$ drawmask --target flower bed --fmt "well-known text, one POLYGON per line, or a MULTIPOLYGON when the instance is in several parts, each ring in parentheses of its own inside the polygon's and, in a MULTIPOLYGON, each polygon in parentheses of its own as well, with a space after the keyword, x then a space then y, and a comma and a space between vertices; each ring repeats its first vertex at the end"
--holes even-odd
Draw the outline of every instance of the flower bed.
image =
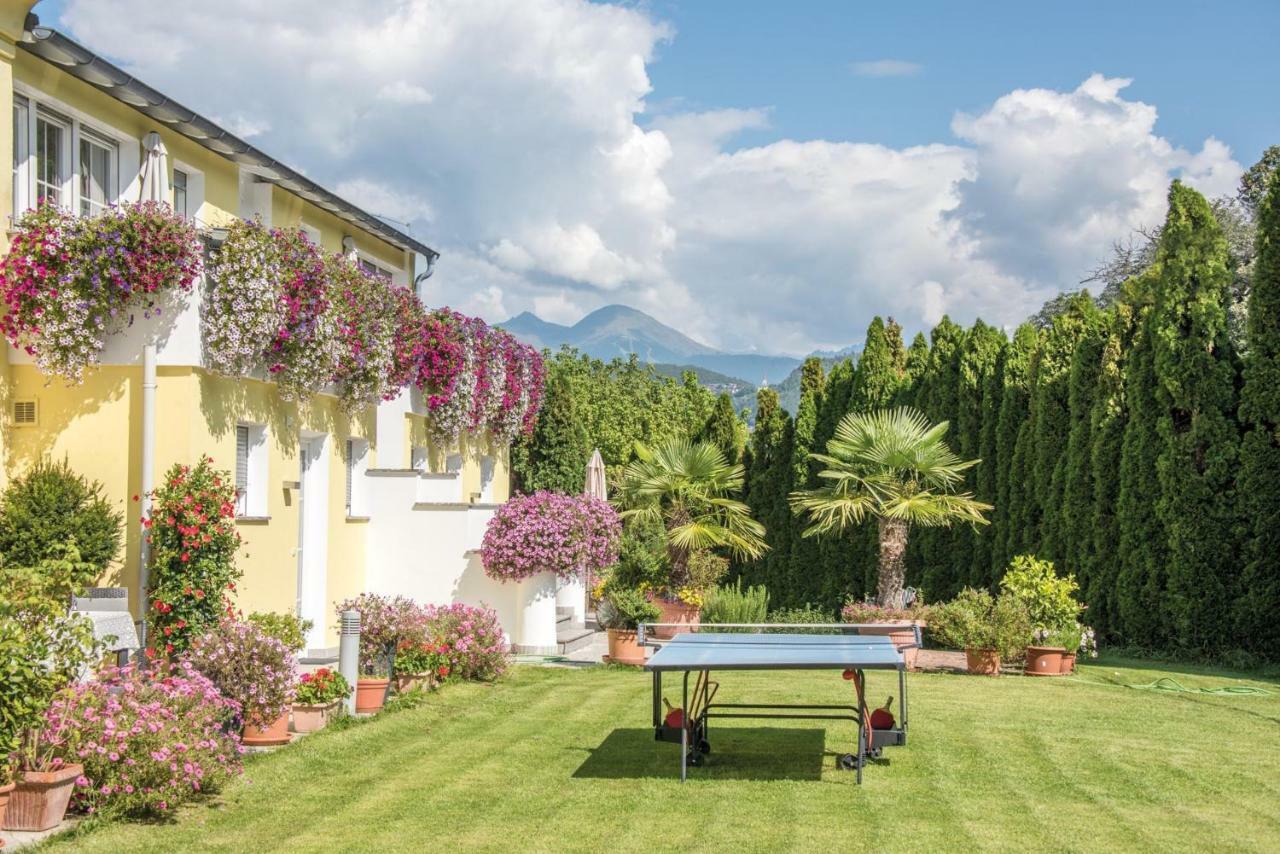
POLYGON ((239 713, 238 705, 222 696, 212 682, 187 663, 172 666, 161 662, 150 673, 130 667, 105 669, 95 681, 77 684, 58 697, 48 713, 47 739, 55 752, 54 765, 80 763, 85 768, 72 805, 85 811, 130 815, 151 815, 168 812, 198 793, 213 793, 241 772, 239 737, 227 731, 227 721, 239 713))
POLYGON ((456 603, 448 606, 424 606, 423 611, 426 623, 429 641, 444 649, 443 653, 448 671, 446 675, 469 680, 493 680, 506 672, 510 662, 509 650, 496 612, 489 608, 456 603))
POLYGON ((223 696, 238 703, 242 723, 258 726, 270 725, 286 713, 292 701, 297 680, 297 665, 293 655, 284 644, 253 624, 226 620, 211 631, 201 635, 194 640, 187 655, 187 661, 214 684, 223 696))

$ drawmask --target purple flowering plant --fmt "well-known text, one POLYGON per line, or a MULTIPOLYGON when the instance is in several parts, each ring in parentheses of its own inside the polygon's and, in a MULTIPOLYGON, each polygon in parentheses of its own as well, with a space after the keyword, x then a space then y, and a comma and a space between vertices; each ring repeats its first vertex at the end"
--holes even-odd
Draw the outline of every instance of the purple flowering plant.
POLYGON ((242 771, 240 741, 228 725, 239 713, 238 705, 226 697, 188 662, 158 662, 147 671, 132 667, 105 669, 95 680, 74 685, 59 695, 47 713, 46 737, 54 752, 53 767, 80 763, 84 768, 73 797, 73 806, 85 812, 148 817, 166 813, 200 793, 215 793, 242 771))
POLYGON ((427 630, 427 642, 438 650, 444 661, 445 673, 436 672, 438 676, 472 680, 493 680, 505 673, 510 663, 509 647, 495 611, 486 607, 474 607, 459 603, 442 606, 425 606, 422 610, 427 630))
POLYGON ((481 556, 486 574, 498 580, 513 581, 527 578, 542 572, 552 572, 563 579, 605 569, 617 562, 621 528, 618 514, 607 502, 587 496, 570 496, 540 490, 533 494, 515 497, 499 507, 489 523, 482 541, 481 556))
POLYGON ((296 659, 284 643, 269 635, 256 624, 227 619, 194 640, 186 656, 186 661, 210 680, 221 694, 238 705, 242 722, 267 727, 286 712, 292 702, 298 678, 296 659))
POLYGON ((386 677, 396 650, 404 643, 420 643, 426 639, 426 625, 423 611, 413 600, 403 596, 393 596, 371 593, 365 593, 339 603, 335 609, 339 619, 344 610, 356 610, 360 615, 359 671, 363 676, 386 677))

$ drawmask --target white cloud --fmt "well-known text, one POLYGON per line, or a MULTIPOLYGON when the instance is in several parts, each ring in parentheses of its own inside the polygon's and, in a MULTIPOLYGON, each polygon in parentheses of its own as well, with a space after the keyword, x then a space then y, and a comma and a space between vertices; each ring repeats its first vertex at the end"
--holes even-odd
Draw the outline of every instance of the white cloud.
MULTIPOLYGON (((1197 152, 1185 150, 1156 133, 1156 107, 1123 97, 1127 81, 1094 75, 1072 91, 1017 89, 975 114, 954 117, 955 139, 901 149, 853 141, 789 140, 742 148, 741 133, 769 129, 768 108, 685 111, 648 119, 648 65, 671 30, 639 5, 613 6, 576 0, 473 3, 466 0, 332 0, 318 16, 309 0, 227 0, 219 5, 176 0, 155 16, 148 0, 71 0, 62 18, 73 34, 184 103, 258 133, 254 142, 373 211, 411 223, 415 233, 444 254, 425 289, 430 300, 497 321, 525 309, 565 324, 609 301, 634 305, 704 341, 728 348, 799 352, 857 342, 872 314, 892 314, 912 331, 933 324, 944 311, 966 324, 978 315, 999 326, 1018 322, 1059 289, 1070 287, 1132 227, 1160 222, 1169 179, 1180 176, 1210 194, 1230 190, 1241 170, 1225 145, 1210 137, 1197 152)), ((910 62, 873 61, 879 73, 919 71, 910 62)))
POLYGON ((911 76, 917 75, 923 70, 923 66, 918 63, 896 59, 882 59, 876 60, 855 62, 850 66, 855 75, 870 77, 888 77, 911 76))

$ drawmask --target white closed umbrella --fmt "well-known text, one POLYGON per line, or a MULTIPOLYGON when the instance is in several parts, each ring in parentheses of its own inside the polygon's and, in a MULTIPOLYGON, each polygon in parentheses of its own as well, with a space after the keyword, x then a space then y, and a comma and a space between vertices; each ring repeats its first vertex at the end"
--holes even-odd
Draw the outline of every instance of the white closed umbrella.
POLYGON ((602 500, 607 500, 606 472, 602 457, 597 448, 593 453, 587 467, 584 494, 602 500))
POLYGON ((143 142, 144 156, 141 172, 141 182, 140 201, 149 201, 170 203, 169 196, 167 150, 158 133, 153 131, 146 135, 143 142))

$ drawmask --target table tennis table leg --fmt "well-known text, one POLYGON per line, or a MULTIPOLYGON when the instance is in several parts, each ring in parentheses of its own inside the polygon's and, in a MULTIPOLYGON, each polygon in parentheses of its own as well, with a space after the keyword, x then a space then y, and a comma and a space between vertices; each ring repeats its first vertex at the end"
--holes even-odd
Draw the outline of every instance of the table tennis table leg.
MULTIPOLYGON (((680 779, 683 784, 687 780, 688 747, 689 727, 686 720, 681 727, 681 754, 680 779)), ((683 677, 682 700, 681 708, 686 714, 689 707, 688 701, 689 697, 688 692, 689 671, 684 671, 683 677)))
POLYGON ((858 731, 856 773, 856 781, 859 786, 862 782, 863 766, 866 760, 866 739, 868 735, 864 729, 864 723, 866 711, 865 698, 865 675, 864 671, 858 670, 858 677, 859 683, 864 689, 858 692, 859 705, 857 721, 858 731))
POLYGON ((661 704, 661 671, 653 671, 653 681, 652 713, 653 725, 655 728, 663 724, 663 718, 661 704))
POLYGON ((904 668, 898 671, 899 675, 900 708, 902 716, 901 728, 903 733, 904 742, 908 727, 907 687, 904 668))

